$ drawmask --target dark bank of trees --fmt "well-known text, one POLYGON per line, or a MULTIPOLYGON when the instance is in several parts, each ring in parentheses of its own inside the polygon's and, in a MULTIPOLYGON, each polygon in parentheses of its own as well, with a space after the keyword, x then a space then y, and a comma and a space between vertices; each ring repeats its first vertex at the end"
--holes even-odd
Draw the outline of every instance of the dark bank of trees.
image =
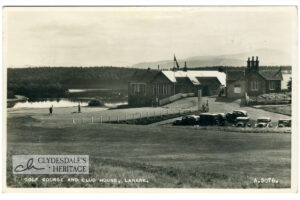
POLYGON ((115 67, 36 67, 34 68, 9 68, 7 72, 8 73, 7 78, 8 98, 12 98, 16 94, 23 95, 31 99, 38 98, 49 98, 64 97, 68 89, 76 88, 77 89, 85 89, 100 88, 124 90, 127 90, 127 84, 130 79, 137 70, 145 70, 143 69, 138 69, 115 67))

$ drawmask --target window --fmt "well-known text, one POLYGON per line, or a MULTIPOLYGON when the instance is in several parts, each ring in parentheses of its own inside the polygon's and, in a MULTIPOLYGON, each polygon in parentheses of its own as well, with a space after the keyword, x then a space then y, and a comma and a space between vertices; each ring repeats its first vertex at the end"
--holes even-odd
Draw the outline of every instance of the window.
POLYGON ((275 90, 275 84, 276 86, 275 81, 269 81, 269 89, 271 90, 275 90))
POLYGON ((145 95, 146 93, 146 84, 144 84, 134 83, 133 85, 132 83, 131 92, 133 95, 145 95))
POLYGON ((234 93, 238 93, 237 94, 241 93, 241 89, 240 85, 234 85, 234 93))
POLYGON ((145 85, 143 84, 139 84, 139 92, 141 95, 145 95, 145 91, 146 93, 145 89, 145 85))
POLYGON ((131 94, 134 94, 135 92, 135 85, 133 84, 131 84, 131 94))
POLYGON ((169 85, 165 84, 165 95, 169 94, 168 93, 168 86, 169 85))
POLYGON ((251 82, 251 90, 254 91, 258 91, 259 86, 259 82, 256 80, 252 81, 251 82))
POLYGON ((167 95, 168 91, 167 92, 168 86, 167 84, 163 84, 163 95, 167 95))

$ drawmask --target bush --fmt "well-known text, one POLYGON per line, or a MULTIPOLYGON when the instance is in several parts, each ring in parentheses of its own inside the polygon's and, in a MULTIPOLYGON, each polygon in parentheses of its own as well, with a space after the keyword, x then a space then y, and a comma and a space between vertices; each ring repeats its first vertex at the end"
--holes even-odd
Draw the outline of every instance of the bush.
POLYGON ((96 107, 97 106, 103 106, 104 104, 98 100, 91 100, 90 102, 89 100, 88 106, 96 107))
POLYGON ((10 90, 8 90, 7 93, 7 98, 11 99, 15 98, 14 92, 10 90))

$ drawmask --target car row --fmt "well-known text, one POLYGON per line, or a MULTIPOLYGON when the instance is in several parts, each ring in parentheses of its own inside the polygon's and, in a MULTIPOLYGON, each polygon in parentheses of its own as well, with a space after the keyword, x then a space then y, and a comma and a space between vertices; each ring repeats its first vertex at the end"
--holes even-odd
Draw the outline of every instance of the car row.
MULTIPOLYGON (((236 110, 231 113, 202 113, 199 115, 191 115, 183 116, 181 120, 177 120, 173 122, 173 125, 199 125, 204 126, 213 125, 224 126, 227 124, 238 127, 252 127, 253 121, 250 124, 250 119, 248 116, 247 112, 243 110, 236 110)), ((272 122, 270 118, 268 117, 259 117, 254 124, 255 129, 256 128, 265 128, 272 127, 272 122)), ((278 122, 278 126, 276 127, 291 127, 291 120, 289 119, 280 119, 278 122)))

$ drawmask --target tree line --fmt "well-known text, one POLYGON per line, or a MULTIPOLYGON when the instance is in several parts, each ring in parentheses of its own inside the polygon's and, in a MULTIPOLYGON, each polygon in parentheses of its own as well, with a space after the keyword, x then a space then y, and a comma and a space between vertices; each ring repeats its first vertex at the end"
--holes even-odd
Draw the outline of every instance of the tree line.
POLYGON ((7 73, 7 84, 8 98, 12 98, 16 94, 23 95, 30 98, 49 98, 64 97, 68 89, 90 89, 95 88, 118 89, 122 90, 127 89, 127 84, 128 82, 136 71, 145 71, 145 69, 138 69, 118 67, 34 67, 30 68, 8 68, 7 73))

